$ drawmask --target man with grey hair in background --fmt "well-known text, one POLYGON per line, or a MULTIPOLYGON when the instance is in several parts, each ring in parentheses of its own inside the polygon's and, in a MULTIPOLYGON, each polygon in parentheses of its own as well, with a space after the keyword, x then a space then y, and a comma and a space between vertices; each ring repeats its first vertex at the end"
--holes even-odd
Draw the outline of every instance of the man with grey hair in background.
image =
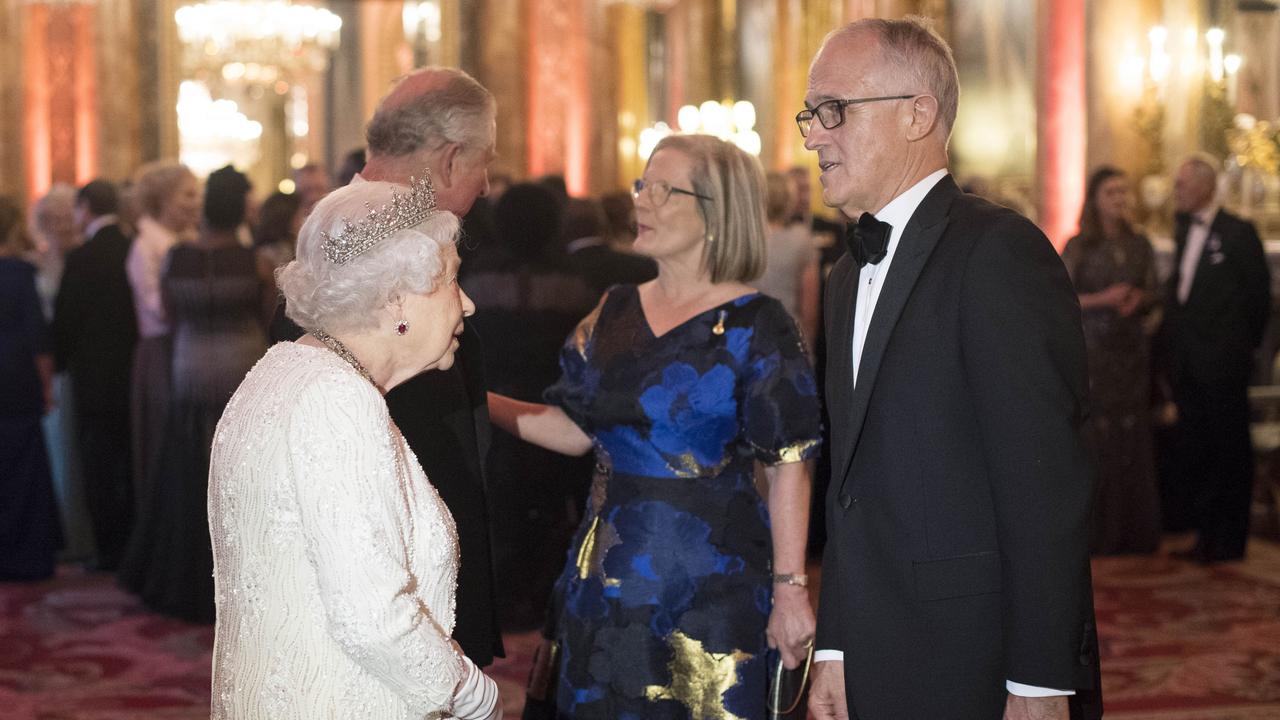
POLYGON ((1185 160, 1177 170, 1174 187, 1176 257, 1168 284, 1161 344, 1177 414, 1171 466, 1177 469, 1166 485, 1166 526, 1181 529, 1185 524, 1198 531, 1198 542, 1188 555, 1205 564, 1243 559, 1247 540, 1254 471, 1247 390, 1254 356, 1269 317, 1271 303, 1269 270, 1256 228, 1249 222, 1222 209, 1217 200, 1217 159, 1200 153, 1185 160))
POLYGON ((810 708, 817 717, 911 720, 1043 720, 1102 716, 1087 540, 1093 471, 1082 440, 1088 389, 1080 311, 1068 274, 1052 245, 1034 225, 1014 212, 961 192, 947 170, 947 144, 958 106, 958 80, 950 48, 923 20, 861 20, 830 33, 811 64, 805 108, 796 118, 807 148, 817 153, 824 201, 854 221, 843 239, 848 251, 833 268, 826 293, 827 366, 825 387, 832 435, 827 527, 810 708))
MULTIPOLYGON (((423 373, 386 393, 390 414, 452 514, 458 530, 461 564, 458 574, 454 638, 477 667, 485 667, 504 654, 495 603, 495 584, 485 484, 485 464, 490 438, 481 349, 469 322, 452 369, 423 373)), ((430 173, 438 207, 464 217, 478 197, 488 194, 488 167, 494 158, 497 108, 492 94, 464 71, 450 68, 426 67, 402 77, 380 103, 366 129, 368 161, 351 182, 382 181, 407 185, 411 178, 430 173)), ((303 333, 295 324, 272 339, 293 341, 303 333)))

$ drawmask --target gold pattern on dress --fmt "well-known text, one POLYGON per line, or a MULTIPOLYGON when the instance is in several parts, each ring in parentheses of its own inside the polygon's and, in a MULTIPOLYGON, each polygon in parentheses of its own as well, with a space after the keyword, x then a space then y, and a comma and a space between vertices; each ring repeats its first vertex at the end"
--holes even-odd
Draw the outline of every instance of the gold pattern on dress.
POLYGON ((607 292, 591 312, 581 320, 574 330, 573 339, 574 347, 582 358, 586 360, 586 348, 592 337, 602 308, 608 296, 607 292))
POLYGON ((820 440, 816 439, 812 439, 789 446, 783 448, 777 452, 779 459, 776 464, 783 464, 804 461, 806 451, 819 444, 820 440))
POLYGON ((736 649, 729 653, 712 653, 705 650, 701 641, 684 635, 680 630, 675 630, 667 638, 673 656, 668 666, 672 679, 671 685, 667 687, 652 685, 646 687, 644 696, 651 701, 672 700, 680 702, 689 709, 692 720, 743 720, 725 708, 723 694, 739 682, 737 666, 751 659, 752 655, 736 649))
POLYGON ((599 516, 593 519, 580 547, 577 555, 576 564, 579 578, 584 580, 593 575, 597 576, 608 585, 603 566, 604 559, 611 548, 621 543, 620 539, 615 528, 607 522, 602 522, 599 516))

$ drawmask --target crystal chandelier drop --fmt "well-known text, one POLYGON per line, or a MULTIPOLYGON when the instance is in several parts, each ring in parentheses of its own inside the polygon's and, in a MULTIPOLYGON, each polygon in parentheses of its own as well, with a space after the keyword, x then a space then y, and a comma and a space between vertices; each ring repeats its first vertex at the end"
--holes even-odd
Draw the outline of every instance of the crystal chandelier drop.
POLYGON ((263 76, 253 79, 266 82, 324 70, 330 52, 338 47, 342 18, 322 7, 285 0, 207 0, 200 3, 181 6, 175 13, 179 36, 185 48, 185 64, 194 71, 204 70, 225 76, 225 66, 260 68, 263 76))

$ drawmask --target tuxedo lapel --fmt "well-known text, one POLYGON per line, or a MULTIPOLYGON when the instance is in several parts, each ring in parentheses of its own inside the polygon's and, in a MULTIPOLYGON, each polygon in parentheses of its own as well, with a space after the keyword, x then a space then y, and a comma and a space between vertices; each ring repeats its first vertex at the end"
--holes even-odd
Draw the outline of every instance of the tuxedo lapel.
MULTIPOLYGON (((849 430, 844 435, 850 439, 842 457, 835 458, 842 484, 847 479, 849 467, 859 439, 879 370, 889 340, 920 274, 948 223, 948 209, 960 191, 949 175, 939 181, 921 203, 905 228, 876 303, 862 351, 857 380, 850 402, 848 414, 838 420, 832 415, 832 422, 847 422, 849 430)), ((850 326, 854 318, 850 310, 850 326)), ((852 352, 845 350, 846 358, 852 352)))

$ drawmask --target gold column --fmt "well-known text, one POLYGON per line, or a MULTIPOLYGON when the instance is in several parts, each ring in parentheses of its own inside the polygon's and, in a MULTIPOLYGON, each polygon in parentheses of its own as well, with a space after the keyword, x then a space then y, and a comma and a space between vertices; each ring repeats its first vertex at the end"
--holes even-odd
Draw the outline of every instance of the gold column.
POLYGON ((360 70, 362 91, 361 118, 365 120, 371 117, 379 102, 390 89, 395 79, 406 73, 412 66, 412 52, 405 42, 403 27, 402 2, 364 2, 357 5, 359 38, 359 46, 362 50, 360 70))
POLYGON ((527 160, 525 134, 528 126, 525 79, 524 74, 527 44, 521 0, 484 0, 478 25, 494 41, 480 43, 477 79, 494 94, 498 108, 497 152, 496 171, 510 173, 520 179, 526 175, 527 160))
POLYGON ((1101 0, 1090 5, 1087 19, 1089 26, 1087 32, 1089 55, 1087 87, 1088 114, 1087 118, 1088 134, 1086 164, 1089 171, 1103 164, 1111 164, 1125 171, 1135 181, 1145 175, 1153 160, 1151 139, 1141 134, 1134 114, 1141 99, 1142 86, 1125 87, 1120 80, 1119 71, 1126 50, 1146 53, 1146 29, 1159 23, 1160 0, 1101 0))
POLYGON ((123 68, 135 68, 139 54, 139 35, 134 20, 135 0, 99 0, 97 11, 97 72, 99 116, 110 120, 99 123, 100 176, 115 180, 127 179, 144 160, 141 140, 143 129, 141 114, 143 104, 139 73, 130 71, 122 72, 123 68))
POLYGON ((23 0, 1 0, 0 5, 0 66, 5 69, 0 75, 0 136, 6 139, 0 143, 0 195, 5 195, 21 201, 26 198, 25 165, 23 155, 25 144, 20 139, 24 137, 23 102, 23 73, 18 70, 23 67, 24 41, 26 26, 23 0))
MULTIPOLYGON (((638 156, 637 147, 639 132, 657 121, 649 115, 649 102, 647 82, 646 11, 640 6, 628 3, 617 3, 606 7, 606 19, 609 50, 609 66, 612 70, 612 98, 615 112, 612 121, 616 126, 617 169, 614 177, 617 187, 625 188, 633 180, 642 174, 644 161, 638 156)), ((608 187, 601 190, 611 190, 616 188, 608 187)))

